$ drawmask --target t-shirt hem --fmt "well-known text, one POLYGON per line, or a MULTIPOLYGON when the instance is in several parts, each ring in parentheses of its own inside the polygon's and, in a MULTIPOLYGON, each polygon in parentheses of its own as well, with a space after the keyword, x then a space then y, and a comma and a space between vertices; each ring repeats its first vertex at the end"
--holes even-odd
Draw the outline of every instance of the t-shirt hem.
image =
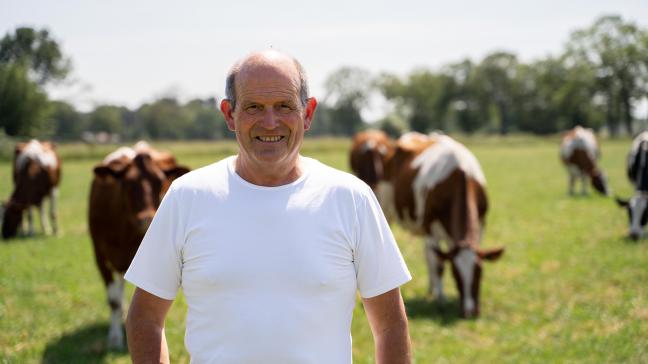
POLYGON ((178 293, 171 293, 168 291, 147 283, 139 282, 127 273, 124 277, 124 279, 139 288, 143 290, 160 298, 168 300, 174 300, 177 294, 178 293))
POLYGON ((372 289, 366 290, 360 292, 360 296, 363 298, 372 298, 379 295, 401 286, 410 281, 412 278, 411 274, 407 273, 406 275, 382 285, 372 289))

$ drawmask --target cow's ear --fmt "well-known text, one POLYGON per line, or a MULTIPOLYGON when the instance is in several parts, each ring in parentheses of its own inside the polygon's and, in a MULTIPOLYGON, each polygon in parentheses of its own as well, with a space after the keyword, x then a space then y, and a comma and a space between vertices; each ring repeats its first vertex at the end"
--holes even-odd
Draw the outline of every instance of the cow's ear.
POLYGON ((191 170, 190 169, 184 166, 176 166, 169 169, 164 170, 164 173, 169 180, 173 180, 189 172, 191 170))
POLYGON ((109 175, 118 178, 122 177, 125 173, 127 168, 126 167, 128 166, 109 166, 99 165, 101 166, 96 166, 93 171, 96 176, 104 177, 109 175))
POLYGON ((483 249, 478 249, 477 252, 478 255, 481 259, 490 261, 494 261, 500 258, 503 253, 505 249, 504 247, 497 247, 499 248, 483 249))
POLYGON ((617 196, 615 196, 615 200, 617 204, 621 207, 627 207, 629 204, 629 200, 625 200, 617 196))

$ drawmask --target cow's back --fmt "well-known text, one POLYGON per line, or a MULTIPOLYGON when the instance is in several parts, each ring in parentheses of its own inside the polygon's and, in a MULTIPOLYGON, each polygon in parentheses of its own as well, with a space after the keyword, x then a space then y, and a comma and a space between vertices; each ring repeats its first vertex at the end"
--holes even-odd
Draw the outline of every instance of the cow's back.
POLYGON ((588 172, 595 168, 595 162, 599 155, 599 150, 598 143, 592 129, 583 128, 578 126, 564 133, 561 143, 560 152, 561 159, 567 166, 572 165, 577 167, 581 170, 588 172))
POLYGON ((36 205, 40 205, 44 197, 48 195, 52 189, 59 185, 61 174, 61 162, 53 144, 48 142, 41 142, 34 140, 27 143, 21 143, 16 146, 13 164, 13 176, 15 187, 11 199, 15 202, 27 206, 36 205))
POLYGON ((399 139, 398 148, 391 163, 390 177, 392 181, 394 206, 399 219, 411 232, 430 234, 434 222, 440 221, 448 232, 456 230, 454 226, 468 215, 468 198, 476 201, 476 217, 481 221, 487 210, 488 206, 485 188, 485 178, 477 159, 462 145, 445 135, 424 136, 420 135, 406 136, 405 141, 399 139))
POLYGON ((446 233, 459 243, 473 230, 479 230, 488 208, 488 201, 485 187, 486 180, 480 165, 472 153, 461 144, 444 135, 438 135, 434 144, 429 147, 414 160, 413 164, 419 168, 419 173, 415 181, 415 188, 424 204, 419 207, 426 232, 430 233, 433 223, 438 221, 443 227, 446 233))

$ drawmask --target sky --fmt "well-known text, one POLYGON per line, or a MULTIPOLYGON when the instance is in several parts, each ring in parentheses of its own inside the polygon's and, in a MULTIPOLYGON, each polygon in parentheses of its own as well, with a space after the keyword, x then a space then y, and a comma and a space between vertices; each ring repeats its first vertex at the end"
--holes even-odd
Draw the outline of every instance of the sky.
POLYGON ((589 27, 600 15, 615 14, 648 29, 648 0, 567 0, 415 1, 407 0, 247 1, 186 0, 182 1, 150 0, 0 0, 0 34, 4 35, 22 26, 48 29, 72 63, 73 71, 66 82, 48 89, 51 98, 69 101, 82 111, 91 110, 95 105, 109 103, 134 108, 163 96, 174 96, 182 100, 197 97, 223 97, 226 73, 233 63, 251 52, 271 47, 295 56, 304 66, 309 76, 312 95, 321 100, 325 97, 324 83, 327 76, 343 66, 360 67, 373 73, 388 72, 403 76, 417 68, 437 69, 446 64, 469 58, 477 62, 492 51, 503 50, 516 54, 522 62, 560 54, 572 31, 589 27))

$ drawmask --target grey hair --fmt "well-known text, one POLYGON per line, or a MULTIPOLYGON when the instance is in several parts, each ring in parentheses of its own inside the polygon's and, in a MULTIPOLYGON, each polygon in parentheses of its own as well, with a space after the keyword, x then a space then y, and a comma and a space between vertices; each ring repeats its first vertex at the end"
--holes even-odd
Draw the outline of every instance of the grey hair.
MULTIPOLYGON (((234 110, 236 106, 236 76, 240 71, 242 62, 238 61, 227 74, 225 91, 226 97, 232 106, 232 110, 234 110)), ((290 57, 294 64, 299 74, 300 88, 299 90, 300 94, 300 99, 302 103, 302 106, 306 106, 309 95, 309 88, 307 76, 304 68, 296 58, 290 57)))

